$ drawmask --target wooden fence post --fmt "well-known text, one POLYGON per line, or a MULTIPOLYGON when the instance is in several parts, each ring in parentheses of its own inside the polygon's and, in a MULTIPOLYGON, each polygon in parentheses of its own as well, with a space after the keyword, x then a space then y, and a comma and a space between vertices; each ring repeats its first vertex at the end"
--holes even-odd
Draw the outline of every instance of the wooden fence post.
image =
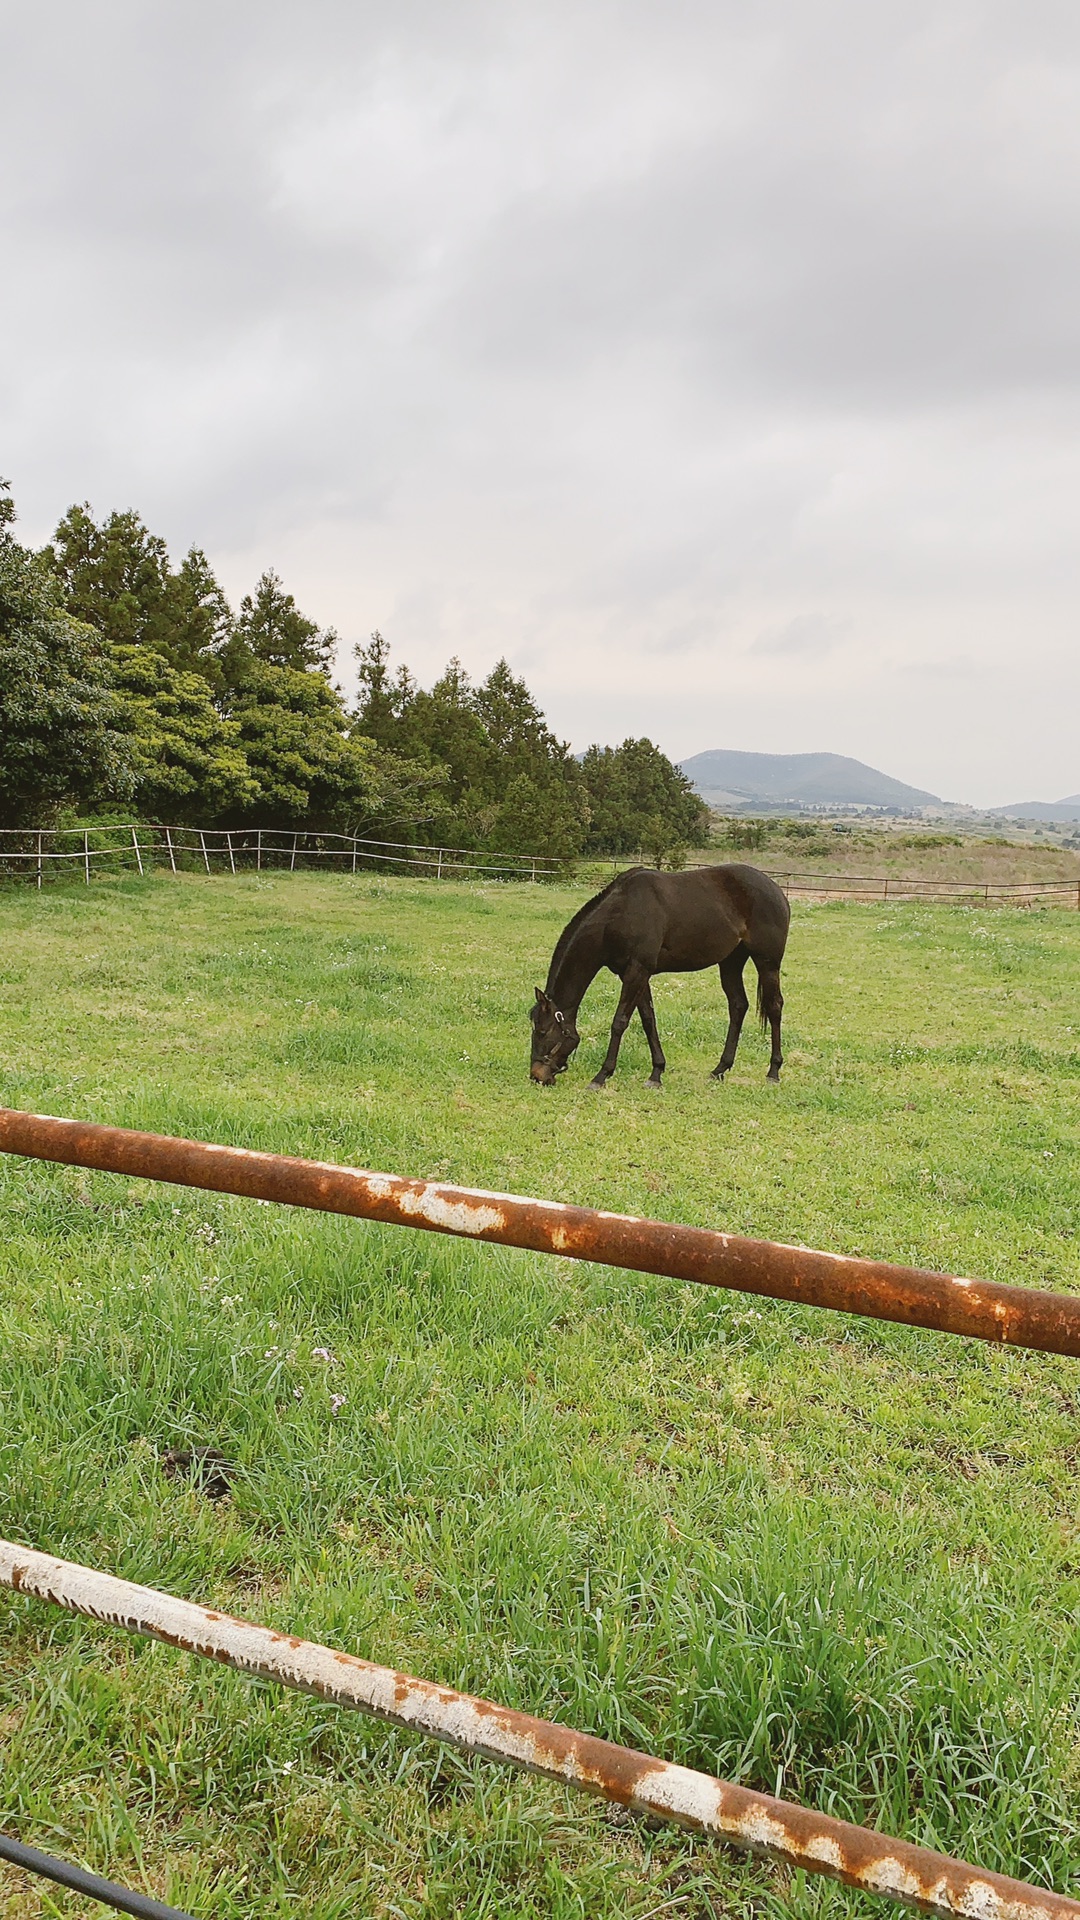
POLYGON ((131 829, 133 844, 136 855, 139 875, 143 876, 144 872, 143 863, 135 826, 133 825, 131 829))
POLYGON ((293 842, 290 866, 290 871, 294 871, 296 862, 298 835, 294 830, 293 838, 293 842))
POLYGON ((201 848, 203 855, 205 867, 208 874, 211 872, 210 864, 206 844, 204 830, 199 830, 199 835, 201 848))
POLYGON ((40 890, 42 885, 42 855, 43 835, 41 831, 37 832, 37 854, 36 877, 37 888, 40 890))
POLYGON ((90 886, 90 860, 89 833, 87 829, 84 834, 85 885, 90 886))
POLYGON ((165 831, 167 847, 170 861, 171 871, 175 874, 177 870, 175 856, 170 829, 166 826, 165 831))
POLYGON ((233 845, 231 835, 231 831, 227 830, 226 833, 227 845, 231 871, 234 876, 236 872, 233 845))

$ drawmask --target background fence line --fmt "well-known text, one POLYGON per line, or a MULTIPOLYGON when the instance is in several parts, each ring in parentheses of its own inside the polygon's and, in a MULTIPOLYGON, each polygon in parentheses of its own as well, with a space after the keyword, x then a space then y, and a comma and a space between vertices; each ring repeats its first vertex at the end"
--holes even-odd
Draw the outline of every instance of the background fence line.
MULTIPOLYGON (((79 869, 87 886, 94 871, 133 871, 142 876, 155 870, 225 872, 320 868, 353 873, 385 870, 441 879, 480 877, 537 881, 574 877, 575 868, 618 870, 644 863, 643 856, 585 855, 565 862, 543 854, 500 854, 487 851, 380 840, 369 836, 261 827, 231 829, 125 823, 89 828, 0 829, 0 877, 33 879, 39 889, 46 879, 79 869)), ((806 872, 764 867, 789 896, 888 902, 923 899, 948 904, 1033 906, 1040 903, 1080 909, 1080 868, 1076 879, 1011 883, 910 879, 896 876, 806 872)))
POLYGON ((135 871, 140 875, 155 869, 220 871, 261 870, 327 865, 340 871, 412 870, 438 878, 480 875, 508 879, 550 879, 566 871, 565 864, 543 854, 495 854, 479 850, 385 841, 366 836, 274 828, 233 829, 124 823, 90 828, 0 829, 0 876, 34 879, 40 889, 47 874, 57 877, 78 867, 87 886, 94 870, 135 871))
POLYGON ((895 876, 873 876, 842 874, 800 874, 785 870, 762 869, 769 872, 786 893, 888 902, 906 899, 922 899, 979 904, 1032 904, 1043 899, 1080 909, 1080 872, 1076 881, 1059 881, 1008 883, 955 881, 911 880, 895 876))

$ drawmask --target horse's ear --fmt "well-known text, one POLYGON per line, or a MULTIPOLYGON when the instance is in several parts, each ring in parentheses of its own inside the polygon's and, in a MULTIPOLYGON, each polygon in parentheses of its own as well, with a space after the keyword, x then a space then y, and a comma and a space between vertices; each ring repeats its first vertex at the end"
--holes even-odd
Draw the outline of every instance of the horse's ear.
POLYGON ((546 993, 537 986, 534 990, 535 994, 536 1003, 543 1008, 550 1007, 550 1002, 546 993))

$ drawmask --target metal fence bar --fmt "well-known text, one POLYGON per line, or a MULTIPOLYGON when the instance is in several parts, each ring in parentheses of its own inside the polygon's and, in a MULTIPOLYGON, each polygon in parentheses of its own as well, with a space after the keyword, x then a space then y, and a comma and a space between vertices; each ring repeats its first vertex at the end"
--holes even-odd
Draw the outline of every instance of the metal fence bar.
POLYGON ((191 1920, 191 1916, 178 1909, 104 1879, 75 1865, 28 1846, 0 1833, 0 1857, 30 1873, 46 1878, 117 1910, 138 1916, 143 1920, 191 1920))
POLYGON ((788 872, 774 872, 771 876, 791 891, 826 892, 843 892, 856 888, 889 888, 891 898, 906 894, 912 897, 965 899, 985 904, 995 899, 1054 897, 1077 894, 1076 882, 1068 881, 983 883, 976 881, 939 881, 850 874, 808 874, 788 872))
POLYGON ((669 1820, 728 1844, 930 1912, 972 1920, 1080 1920, 1080 1903, 829 1816, 362 1659, 8 1542, 0 1541, 0 1584, 87 1617, 143 1634, 195 1654, 435 1738, 466 1752, 511 1765, 595 1794, 639 1813, 669 1820))
POLYGON ((260 1152, 0 1108, 0 1151, 255 1198, 532 1250, 1000 1343, 1080 1357, 1080 1297, 944 1274, 537 1199, 463 1188, 260 1152))
MULTIPOLYGON (((206 871, 211 872, 208 839, 217 837, 236 872, 236 852, 255 857, 256 870, 262 870, 264 850, 285 859, 293 871, 302 861, 348 860, 355 873, 361 862, 432 872, 435 878, 468 874, 539 879, 557 877, 561 864, 540 855, 486 854, 484 850, 422 846, 351 835, 282 830, 282 844, 273 843, 273 830, 254 829, 254 847, 245 833, 238 844, 230 830, 161 826, 171 867, 175 869, 175 850, 200 850, 206 871)), ((1071 880, 1013 883, 920 880, 859 874, 775 872, 773 876, 788 892, 857 899, 925 899, 942 903, 1003 904, 1068 903, 1080 910, 1080 885, 1071 880)), ((118 844, 91 849, 87 829, 0 829, 0 858, 9 865, 35 865, 38 885, 51 863, 80 859, 88 878, 93 859, 105 859, 121 850, 118 844), (75 843, 70 853, 60 844, 68 837, 75 843)), ((148 871, 153 869, 155 847, 140 843, 137 825, 118 823, 101 831, 130 838, 141 871, 145 870, 142 855, 149 851, 148 871)), ((588 865, 601 856, 581 856, 588 865)))

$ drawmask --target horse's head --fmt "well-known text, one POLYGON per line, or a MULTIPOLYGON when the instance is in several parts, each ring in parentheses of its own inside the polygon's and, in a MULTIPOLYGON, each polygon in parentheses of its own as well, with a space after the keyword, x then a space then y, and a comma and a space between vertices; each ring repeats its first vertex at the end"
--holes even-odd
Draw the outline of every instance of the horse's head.
POLYGON ((571 1056, 579 1044, 579 1036, 573 1016, 561 1012, 546 993, 536 987, 534 1004, 530 1012, 532 1035, 530 1074, 533 1080, 543 1085, 552 1085, 557 1074, 565 1070, 571 1056))

